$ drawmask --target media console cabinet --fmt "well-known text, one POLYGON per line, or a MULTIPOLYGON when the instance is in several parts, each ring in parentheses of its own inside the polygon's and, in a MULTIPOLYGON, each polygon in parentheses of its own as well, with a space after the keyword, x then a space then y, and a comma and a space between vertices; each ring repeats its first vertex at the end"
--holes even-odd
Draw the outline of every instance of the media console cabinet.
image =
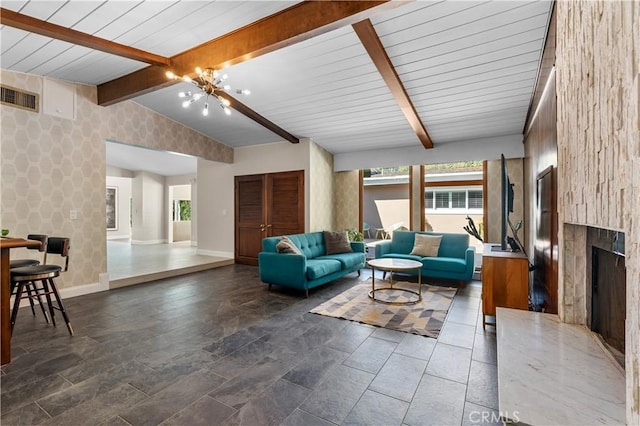
POLYGON ((527 310, 529 306, 529 282, 528 259, 522 252, 500 251, 494 249, 495 244, 485 243, 483 249, 482 272, 482 299, 483 329, 487 324, 496 325, 486 321, 487 316, 496 316, 496 307, 500 307, 527 310))

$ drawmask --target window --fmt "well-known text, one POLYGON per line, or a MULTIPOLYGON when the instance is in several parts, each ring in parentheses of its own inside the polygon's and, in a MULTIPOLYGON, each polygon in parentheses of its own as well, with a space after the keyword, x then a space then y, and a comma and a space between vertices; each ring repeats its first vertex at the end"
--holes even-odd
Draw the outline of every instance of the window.
POLYGON ((451 208, 466 208, 466 191, 454 191, 450 192, 451 196, 451 208))
POLYGON ((469 190, 468 193, 468 208, 471 209, 482 209, 483 207, 483 197, 482 190, 469 190))
POLYGON ((173 207, 173 217, 174 221, 187 221, 191 220, 191 200, 174 200, 173 207))
POLYGON ((436 205, 435 209, 444 208, 449 208, 449 192, 437 192, 435 193, 436 205))
POLYGON ((433 209, 434 207, 434 192, 432 191, 428 191, 426 192, 425 201, 425 207, 428 209, 433 209))
POLYGON ((483 193, 481 189, 440 189, 436 190, 425 191, 425 209, 430 210, 450 210, 454 209, 459 210, 478 210, 483 208, 483 193))

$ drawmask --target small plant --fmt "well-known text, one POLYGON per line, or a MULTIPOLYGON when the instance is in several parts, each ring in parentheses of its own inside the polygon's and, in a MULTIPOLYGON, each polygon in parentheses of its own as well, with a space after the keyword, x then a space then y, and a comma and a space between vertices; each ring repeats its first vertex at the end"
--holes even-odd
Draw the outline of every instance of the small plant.
POLYGON ((351 229, 346 230, 349 241, 351 241, 358 242, 363 241, 363 235, 359 230, 355 228, 351 228, 351 229))

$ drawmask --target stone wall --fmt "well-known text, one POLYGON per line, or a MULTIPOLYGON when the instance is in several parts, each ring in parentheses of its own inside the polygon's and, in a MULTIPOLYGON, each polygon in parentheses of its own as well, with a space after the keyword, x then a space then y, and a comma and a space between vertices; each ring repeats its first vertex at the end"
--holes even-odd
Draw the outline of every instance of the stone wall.
POLYGON ((627 424, 640 424, 640 110, 640 3, 628 1, 587 1, 576 2, 562 1, 556 3, 557 26, 556 76, 557 80, 558 132, 558 196, 560 259, 559 263, 560 315, 563 320, 581 322, 582 315, 571 310, 582 302, 585 283, 567 280, 565 272, 575 259, 567 251, 576 235, 563 235, 574 230, 564 224, 585 225, 623 231, 626 237, 627 279, 626 342, 627 424))

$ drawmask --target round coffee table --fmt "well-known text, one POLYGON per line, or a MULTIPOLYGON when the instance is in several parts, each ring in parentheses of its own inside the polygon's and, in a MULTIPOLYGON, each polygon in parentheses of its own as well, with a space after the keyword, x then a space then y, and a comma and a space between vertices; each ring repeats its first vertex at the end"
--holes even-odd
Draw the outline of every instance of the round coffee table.
POLYGON ((422 263, 417 261, 404 259, 392 258, 380 258, 367 261, 372 270, 372 289, 368 293, 370 298, 375 301, 390 304, 398 304, 402 305, 407 304, 414 304, 422 300, 421 289, 421 273, 422 263), (411 271, 416 269, 418 272, 418 292, 403 288, 393 287, 393 273, 401 271, 411 271), (381 290, 397 290, 407 292, 416 295, 418 299, 405 302, 397 302, 379 299, 375 298, 375 293, 381 290), (390 272, 389 286, 377 288, 375 286, 375 269, 390 272))

